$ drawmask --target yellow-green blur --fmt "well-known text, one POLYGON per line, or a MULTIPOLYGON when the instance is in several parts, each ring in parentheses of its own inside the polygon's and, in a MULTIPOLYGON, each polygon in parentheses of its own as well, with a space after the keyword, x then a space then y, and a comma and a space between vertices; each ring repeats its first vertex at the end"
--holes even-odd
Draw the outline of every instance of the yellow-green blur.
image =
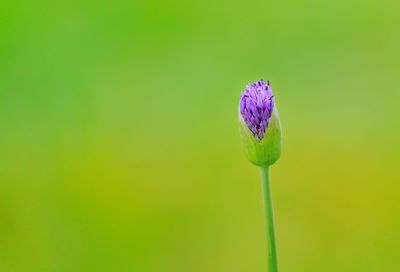
POLYGON ((250 164, 245 157, 238 130, 237 111, 240 94, 249 80, 270 79, 279 111, 282 128, 282 153, 278 162, 271 167, 271 183, 273 196, 280 272, 367 272, 400 271, 399 253, 400 235, 400 158, 400 50, 400 3, 392 0, 372 1, 343 0, 333 1, 258 1, 199 0, 187 1, 136 0, 130 1, 14 1, 4 0, 0 10, 0 272, 263 272, 267 268, 261 186, 258 168, 250 164))

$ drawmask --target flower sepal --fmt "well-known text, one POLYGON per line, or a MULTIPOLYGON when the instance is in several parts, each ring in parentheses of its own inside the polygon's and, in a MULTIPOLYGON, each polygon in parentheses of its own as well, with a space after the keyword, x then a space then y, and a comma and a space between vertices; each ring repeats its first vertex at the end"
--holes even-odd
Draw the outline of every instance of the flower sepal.
POLYGON ((239 125, 240 133, 244 147, 245 153, 249 161, 254 164, 258 166, 269 166, 275 163, 279 159, 281 152, 281 127, 277 109, 275 106, 272 112, 272 115, 268 126, 266 130, 265 135, 260 141, 256 139, 250 130, 247 126, 243 118, 239 112, 239 125))

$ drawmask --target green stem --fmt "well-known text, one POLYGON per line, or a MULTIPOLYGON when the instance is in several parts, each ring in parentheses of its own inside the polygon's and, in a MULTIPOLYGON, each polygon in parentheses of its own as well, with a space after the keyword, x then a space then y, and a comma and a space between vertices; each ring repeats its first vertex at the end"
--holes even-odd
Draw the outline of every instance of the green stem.
POLYGON ((268 262, 269 272, 278 272, 277 258, 275 241, 274 224, 273 211, 271 194, 269 178, 269 166, 262 166, 261 169, 262 183, 265 214, 266 226, 267 247, 268 255, 268 262))

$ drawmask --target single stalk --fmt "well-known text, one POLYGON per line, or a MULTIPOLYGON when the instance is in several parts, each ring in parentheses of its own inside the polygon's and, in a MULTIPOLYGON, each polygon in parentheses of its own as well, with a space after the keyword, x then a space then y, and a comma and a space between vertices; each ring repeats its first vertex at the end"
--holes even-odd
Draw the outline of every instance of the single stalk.
POLYGON ((267 242, 268 262, 269 272, 278 272, 277 258, 275 241, 274 224, 273 211, 271 194, 269 178, 269 166, 261 166, 261 171, 262 182, 263 192, 264 206, 265 212, 266 232, 267 242))

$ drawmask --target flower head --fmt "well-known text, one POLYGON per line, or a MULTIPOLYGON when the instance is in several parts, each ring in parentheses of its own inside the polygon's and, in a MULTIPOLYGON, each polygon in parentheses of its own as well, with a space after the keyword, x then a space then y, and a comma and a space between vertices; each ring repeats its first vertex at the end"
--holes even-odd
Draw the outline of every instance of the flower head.
POLYGON ((246 154, 249 160, 253 163, 260 166, 271 165, 279 159, 281 148, 281 127, 277 109, 270 85, 269 81, 267 81, 267 85, 263 80, 256 81, 258 82, 248 84, 245 89, 240 98, 239 109, 239 118, 240 130, 245 149, 246 154))
POLYGON ((250 130, 259 142, 264 136, 270 120, 274 106, 273 95, 271 90, 269 80, 266 85, 263 79, 254 83, 250 83, 242 94, 240 101, 240 112, 245 122, 250 130))

